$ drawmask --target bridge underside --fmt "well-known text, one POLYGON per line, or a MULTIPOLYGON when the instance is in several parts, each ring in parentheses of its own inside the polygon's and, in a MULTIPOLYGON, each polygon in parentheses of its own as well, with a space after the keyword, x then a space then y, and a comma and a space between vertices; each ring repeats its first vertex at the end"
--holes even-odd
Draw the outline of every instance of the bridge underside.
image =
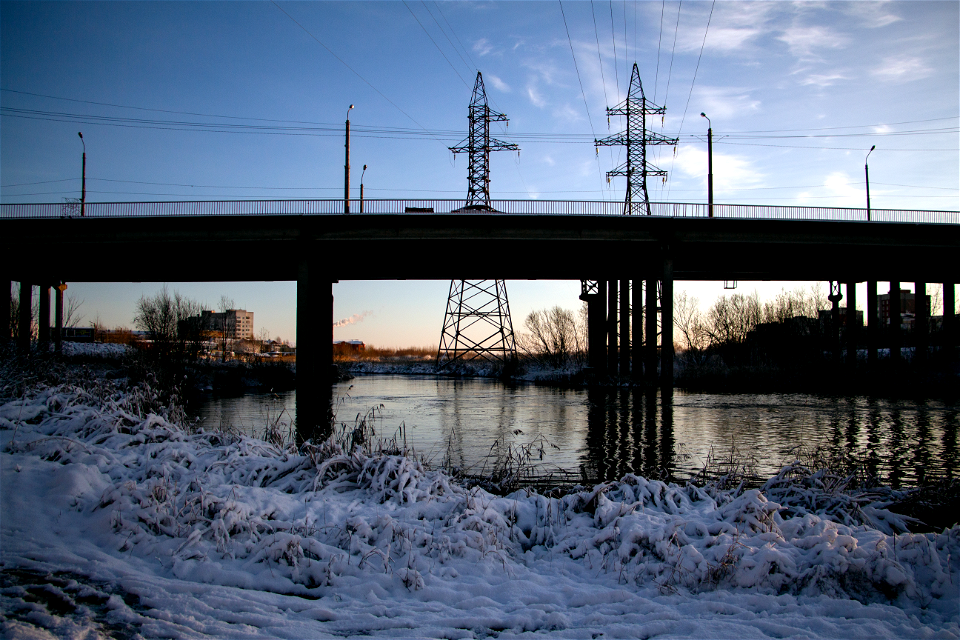
POLYGON ((889 223, 692 219, 581 216, 460 215, 367 215, 359 216, 229 216, 184 218, 5 220, 0 269, 14 279, 82 281, 259 281, 297 280, 302 257, 314 259, 336 279, 577 279, 659 268, 665 256, 672 259, 675 280, 866 280, 871 278, 933 281, 956 280, 960 263, 955 257, 960 246, 960 226, 889 223))

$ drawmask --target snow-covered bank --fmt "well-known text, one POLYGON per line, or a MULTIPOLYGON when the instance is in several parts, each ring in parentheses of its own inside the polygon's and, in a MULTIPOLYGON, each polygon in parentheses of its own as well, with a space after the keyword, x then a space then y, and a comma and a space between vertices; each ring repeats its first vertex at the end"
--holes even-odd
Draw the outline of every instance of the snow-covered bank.
POLYGON ((122 627, 150 637, 508 637, 542 635, 553 637, 960 637, 958 577, 960 526, 938 534, 890 534, 903 524, 880 503, 836 511, 837 500, 816 493, 816 483, 791 483, 787 474, 763 491, 679 486, 632 476, 553 499, 522 490, 503 498, 465 487, 407 457, 344 451, 331 442, 295 452, 248 438, 211 433, 189 434, 175 425, 179 412, 160 410, 149 387, 128 388, 106 382, 38 388, 0 406, 0 467, 2 487, 2 569, 4 574, 66 572, 46 590, 74 606, 54 606, 13 580, 0 593, 0 628, 5 637, 36 637, 43 628, 62 635, 122 627))

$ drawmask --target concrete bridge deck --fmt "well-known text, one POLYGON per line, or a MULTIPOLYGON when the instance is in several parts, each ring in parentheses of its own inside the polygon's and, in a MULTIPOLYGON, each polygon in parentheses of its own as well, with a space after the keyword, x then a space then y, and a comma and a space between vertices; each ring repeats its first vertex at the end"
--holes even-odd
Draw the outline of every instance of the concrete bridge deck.
MULTIPOLYGON (((960 244, 960 212, 872 211, 874 220, 867 222, 865 209, 846 209, 715 205, 715 218, 706 218, 707 205, 657 204, 654 216, 623 216, 623 204, 523 201, 493 203, 519 213, 370 213, 342 215, 343 200, 215 203, 147 203, 87 204, 86 217, 62 217, 62 205, 0 205, 0 269, 13 279, 93 281, 233 281, 296 280, 301 256, 310 255, 325 263, 336 279, 573 279, 652 268, 668 253, 672 258, 676 280, 862 280, 870 278, 937 281, 957 275, 960 244)), ((387 210, 414 208, 455 209, 463 201, 366 201, 373 208, 387 210)))

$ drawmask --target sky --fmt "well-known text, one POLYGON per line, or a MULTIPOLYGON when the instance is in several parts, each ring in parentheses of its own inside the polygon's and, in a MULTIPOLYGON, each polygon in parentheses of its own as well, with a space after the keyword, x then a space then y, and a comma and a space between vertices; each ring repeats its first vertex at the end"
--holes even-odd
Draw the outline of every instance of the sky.
MULTIPOLYGON (((466 194, 467 157, 448 151, 466 137, 468 107, 476 73, 481 70, 490 106, 510 118, 493 126, 493 135, 522 149, 491 154, 491 192, 494 199, 622 200, 625 179, 604 177, 623 161, 623 147, 595 148, 594 140, 618 133, 626 123, 604 112, 624 99, 633 63, 637 63, 646 97, 667 110, 653 131, 680 139, 677 147, 656 147, 650 157, 669 179, 649 184, 652 201, 706 202, 707 115, 714 133, 714 197, 717 203, 866 207, 865 164, 868 155, 872 208, 960 209, 960 5, 956 2, 412 2, 0 2, 0 202, 57 202, 80 196, 81 155, 86 150, 87 202, 331 198, 343 196, 344 126, 350 104, 352 197, 358 198, 361 176, 367 198, 462 198, 466 194)), ((334 286, 336 339, 358 339, 381 346, 438 345, 450 281, 372 282, 342 280, 334 286)), ((255 314, 255 331, 295 341, 295 283, 166 283, 168 287, 215 308, 223 295, 255 314)), ((108 326, 132 326, 136 299, 155 294, 163 283, 67 283, 87 322, 97 317, 108 326)), ((578 281, 507 281, 515 329, 535 309, 578 306, 578 281)), ((721 283, 679 283, 705 305, 725 292, 721 283)), ((740 283, 739 291, 767 296, 808 283, 740 283)))

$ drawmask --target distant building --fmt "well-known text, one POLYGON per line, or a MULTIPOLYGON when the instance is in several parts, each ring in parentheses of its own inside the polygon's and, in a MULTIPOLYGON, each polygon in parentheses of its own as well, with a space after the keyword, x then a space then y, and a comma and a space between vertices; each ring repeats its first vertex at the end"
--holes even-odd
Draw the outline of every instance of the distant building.
POLYGON ((365 349, 365 344, 359 340, 352 340, 348 341, 333 341, 333 348, 335 353, 341 353, 345 354, 350 353, 362 353, 365 349))
MULTIPOLYGON (((905 328, 912 327, 913 322, 916 312, 916 295, 904 289, 900 289, 900 301, 901 323, 905 328)), ((878 296, 881 325, 885 327, 890 325, 890 293, 878 296)), ((924 295, 926 307, 927 317, 930 318, 931 306, 931 296, 924 295)))
POLYGON ((230 309, 223 312, 216 312, 204 309, 199 317, 201 330, 207 332, 225 332, 228 339, 254 339, 254 313, 240 309, 230 309))

